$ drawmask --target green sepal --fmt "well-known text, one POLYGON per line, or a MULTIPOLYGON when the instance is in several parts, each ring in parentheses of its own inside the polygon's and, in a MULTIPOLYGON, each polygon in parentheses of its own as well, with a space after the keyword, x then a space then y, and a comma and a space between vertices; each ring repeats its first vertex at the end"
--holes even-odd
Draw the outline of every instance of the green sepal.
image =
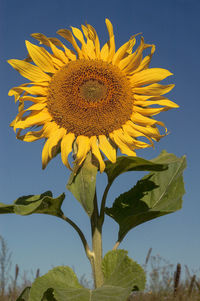
POLYGON ((167 169, 167 165, 165 163, 153 162, 153 160, 146 160, 142 158, 138 157, 128 156, 129 157, 121 156, 117 158, 115 163, 111 163, 110 161, 106 161, 106 166, 105 171, 108 177, 108 181, 110 185, 111 185, 114 180, 120 175, 125 172, 130 171, 161 171, 167 169))
POLYGON ((62 213, 61 207, 66 194, 62 193, 59 197, 55 198, 52 197, 52 192, 48 191, 44 193, 39 195, 30 195, 21 197, 14 201, 14 203, 9 205, 1 203, 0 204, 0 214, 11 213, 13 213, 21 215, 29 215, 35 213, 47 214, 49 215, 60 216, 62 213))
POLYGON ((186 159, 184 155, 182 158, 177 158, 174 154, 170 154, 165 151, 163 151, 159 156, 152 161, 156 163, 167 164, 168 168, 160 172, 154 171, 145 176, 130 190, 120 195, 114 202, 112 208, 106 208, 105 210, 106 214, 113 218, 119 225, 119 241, 121 241, 128 231, 137 226, 152 219, 177 211, 182 208, 182 197, 185 192, 183 178, 183 171, 186 166, 186 159))
POLYGON ((92 156, 90 152, 89 152, 85 160, 82 165, 79 169, 77 173, 76 172, 72 172, 69 179, 67 186, 67 188, 81 204, 88 215, 91 216, 93 212, 94 206, 94 199, 96 187, 96 177, 98 169, 96 165, 94 163, 93 165, 92 156))

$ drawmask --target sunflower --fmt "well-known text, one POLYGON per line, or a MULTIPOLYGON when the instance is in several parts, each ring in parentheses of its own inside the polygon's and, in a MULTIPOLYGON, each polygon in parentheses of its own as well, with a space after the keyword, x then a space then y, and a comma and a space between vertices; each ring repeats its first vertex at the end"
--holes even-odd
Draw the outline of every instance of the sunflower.
POLYGON ((11 125, 17 133, 17 138, 29 142, 44 138, 46 139, 42 153, 42 163, 43 169, 47 166, 48 162, 60 152, 63 164, 70 168, 68 157, 72 151, 75 156, 75 169, 79 168, 90 151, 96 157, 101 172, 105 169, 104 154, 112 163, 116 161, 117 149, 129 156, 136 156, 135 150, 152 146, 154 141, 158 141, 164 135, 160 133, 158 126, 166 128, 163 122, 155 120, 152 116, 172 108, 179 107, 175 103, 163 96, 173 88, 174 84, 164 85, 156 83, 173 74, 167 70, 160 68, 148 68, 156 45, 145 44, 142 36, 137 49, 133 51, 136 41, 136 34, 116 51, 113 27, 110 21, 106 19, 106 24, 109 36, 108 42, 101 48, 98 36, 94 28, 90 24, 82 25, 82 30, 72 27, 72 31, 65 29, 61 29, 57 33, 71 44, 75 50, 68 49, 58 38, 49 38, 39 32, 31 35, 46 47, 41 47, 26 41, 26 45, 28 52, 28 57, 24 60, 11 59, 7 62, 30 82, 21 85, 10 90, 9 95, 15 97, 15 101, 19 101, 18 113, 11 125), (21 134, 22 130, 33 127, 33 130, 21 134), (149 54, 144 56, 143 51, 149 49, 149 54), (50 52, 46 51, 47 47, 50 48, 50 52))

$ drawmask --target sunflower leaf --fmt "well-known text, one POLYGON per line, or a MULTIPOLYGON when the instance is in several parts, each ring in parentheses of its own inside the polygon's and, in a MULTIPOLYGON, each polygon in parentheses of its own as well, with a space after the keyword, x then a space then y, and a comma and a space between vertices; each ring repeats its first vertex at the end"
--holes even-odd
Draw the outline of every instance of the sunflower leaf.
POLYGON ((137 226, 152 219, 177 211, 182 208, 182 197, 185 192, 184 187, 183 177, 182 173, 186 166, 186 157, 178 158, 173 154, 168 154, 167 152, 163 151, 158 157, 153 160, 156 163, 168 164, 168 169, 160 172, 154 171, 145 176, 130 190, 120 195, 114 202, 112 208, 106 208, 105 210, 106 214, 113 218, 119 225, 119 241, 121 241, 128 231, 137 226))
POLYGON ((119 157, 118 157, 115 163, 111 163, 110 161, 106 161, 106 166, 105 171, 108 177, 108 181, 110 185, 111 185, 114 180, 120 175, 125 172, 130 171, 161 171, 167 169, 167 166, 164 161, 164 163, 159 162, 155 162, 152 160, 146 160, 142 158, 138 157, 128 156, 130 157, 121 156, 119 157))
POLYGON ((60 196, 56 198, 52 198, 52 192, 48 191, 44 193, 39 195, 30 195, 21 197, 14 201, 14 203, 9 205, 1 203, 0 204, 0 214, 11 213, 13 213, 21 215, 29 215, 35 213, 41 213, 50 215, 59 216, 62 214, 61 206, 63 201, 65 197, 64 193, 60 195, 60 196))
POLYGON ((30 292, 30 296, 29 301, 35 301, 44 300, 42 299, 48 295, 46 294, 51 294, 55 298, 54 300, 58 301, 71 300, 75 301, 76 300, 82 300, 84 301, 89 300, 89 290, 82 287, 79 283, 77 278, 75 274, 71 268, 66 266, 61 266, 53 269, 43 276, 36 279, 32 285, 30 292))
POLYGON ((126 251, 122 250, 108 252, 104 257, 102 266, 105 279, 105 283, 99 288, 93 290, 83 287, 79 282, 76 275, 70 267, 64 266, 56 267, 43 276, 36 279, 32 285, 28 301, 36 301, 40 300, 45 301, 85 301, 100 301, 104 300, 115 301, 125 301, 134 287, 143 289, 145 282, 145 275, 143 269, 136 263, 129 258, 126 251))
POLYGON ((108 252, 104 257, 102 264, 102 268, 104 276, 104 285, 108 285, 117 286, 127 289, 128 296, 132 290, 142 290, 145 288, 145 284, 146 280, 145 273, 142 267, 127 256, 128 251, 120 249, 122 250, 113 250, 108 252))
POLYGON ((94 200, 96 184, 97 166, 92 163, 92 159, 91 154, 89 152, 83 164, 79 169, 77 174, 72 172, 69 179, 67 186, 67 188, 81 204, 89 216, 91 216, 93 212, 94 206, 93 202, 94 200))

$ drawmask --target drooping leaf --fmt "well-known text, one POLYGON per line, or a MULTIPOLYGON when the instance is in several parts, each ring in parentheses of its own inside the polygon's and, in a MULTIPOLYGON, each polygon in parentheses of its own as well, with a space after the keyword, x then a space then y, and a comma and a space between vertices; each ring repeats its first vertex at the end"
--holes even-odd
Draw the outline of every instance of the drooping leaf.
POLYGON ((1 203, 0 204, 0 214, 11 213, 13 213, 21 215, 29 215, 35 213, 41 213, 50 215, 59 216, 63 213, 61 209, 62 203, 65 197, 64 193, 59 196, 60 197, 54 198, 52 196, 52 192, 48 191, 44 193, 39 195, 33 195, 25 196, 21 197, 16 200, 15 200, 13 204, 8 205, 1 203))
POLYGON ((72 173, 69 179, 67 186, 67 188, 81 204, 88 215, 91 216, 93 212, 94 206, 93 202, 94 200, 96 184, 97 166, 92 163, 92 158, 91 153, 88 153, 88 154, 83 164, 79 169, 77 174, 72 173))
POLYGON ((123 239, 127 232, 138 225, 160 216, 174 212, 182 208, 182 197, 185 192, 183 178, 183 171, 186 166, 186 157, 178 158, 173 154, 168 154, 167 152, 163 151, 158 157, 153 160, 154 162, 168 165, 167 169, 160 172, 155 171, 150 173, 144 177, 130 190, 120 195, 114 202, 112 208, 105 208, 106 214, 113 218, 119 225, 119 240, 123 239))
POLYGON ((154 162, 151 160, 146 160, 142 158, 138 157, 128 156, 130 157, 121 156, 117 158, 116 163, 111 163, 110 161, 106 161, 106 167, 105 171, 108 177, 108 180, 110 184, 114 181, 116 177, 117 177, 121 174, 128 171, 161 171, 166 169, 167 167, 165 163, 154 162))
POLYGON ((30 290, 31 287, 26 287, 22 292, 19 297, 18 297, 16 301, 28 301, 29 300, 30 290))
POLYGON ((102 264, 102 268, 104 275, 104 285, 110 285, 127 289, 127 292, 129 295, 133 288, 137 288, 137 290, 142 290, 145 288, 145 284, 146 280, 145 273, 142 267, 131 259, 131 258, 127 256, 128 251, 120 249, 122 250, 113 250, 108 252, 104 257, 102 264))

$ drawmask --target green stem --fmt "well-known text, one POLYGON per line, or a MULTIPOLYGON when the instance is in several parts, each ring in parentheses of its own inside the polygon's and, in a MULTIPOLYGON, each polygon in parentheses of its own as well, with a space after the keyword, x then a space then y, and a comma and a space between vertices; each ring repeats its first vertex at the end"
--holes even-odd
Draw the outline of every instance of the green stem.
POLYGON ((120 241, 117 241, 114 246, 112 250, 116 250, 118 247, 120 243, 120 241))
POLYGON ((104 213, 105 208, 106 200, 108 194, 109 188, 110 190, 111 185, 112 184, 108 183, 105 189, 102 199, 101 206, 100 215, 99 219, 101 227, 103 226, 105 215, 105 211, 104 213))
POLYGON ((92 238, 93 258, 90 260, 93 272, 94 282, 95 288, 102 286, 103 282, 102 262, 102 225, 100 224, 97 199, 96 193, 95 191, 94 204, 94 209, 93 213, 91 217, 91 226, 92 238))
POLYGON ((90 261, 91 261, 93 257, 93 253, 91 251, 84 235, 80 228, 69 218, 67 217, 62 213, 59 217, 64 220, 68 223, 75 229, 79 236, 82 242, 83 246, 85 250, 86 255, 90 261))

